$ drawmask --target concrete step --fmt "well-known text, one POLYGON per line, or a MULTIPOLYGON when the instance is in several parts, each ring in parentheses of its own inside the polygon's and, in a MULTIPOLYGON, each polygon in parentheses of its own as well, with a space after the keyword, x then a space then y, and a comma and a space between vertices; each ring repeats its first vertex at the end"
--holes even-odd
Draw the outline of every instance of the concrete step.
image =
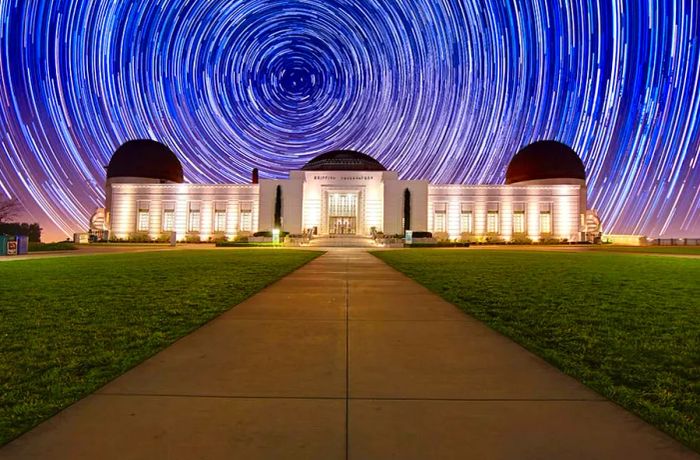
POLYGON ((375 247, 375 243, 373 239, 367 237, 355 236, 335 236, 333 237, 325 236, 315 237, 310 241, 309 246, 314 247, 375 247))

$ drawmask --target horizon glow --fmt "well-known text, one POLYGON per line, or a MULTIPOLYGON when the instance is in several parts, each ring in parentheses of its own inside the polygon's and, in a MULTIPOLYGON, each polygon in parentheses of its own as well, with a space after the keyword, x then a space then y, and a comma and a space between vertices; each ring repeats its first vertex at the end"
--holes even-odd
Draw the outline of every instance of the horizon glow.
POLYGON ((520 148, 536 140, 555 139, 574 147, 584 161, 588 173, 589 207, 598 210, 606 232, 674 236, 700 236, 700 5, 693 0, 647 2, 583 0, 550 2, 546 0, 515 1, 441 0, 398 2, 375 0, 115 1, 81 0, 0 0, 0 197, 17 197, 49 234, 62 235, 85 230, 94 208, 103 206, 105 166, 115 149, 129 139, 150 138, 166 143, 180 157, 189 183, 248 182, 252 168, 260 168, 261 177, 283 177, 315 156, 331 149, 350 148, 369 154, 405 179, 428 179, 435 183, 502 184, 508 162, 520 148))

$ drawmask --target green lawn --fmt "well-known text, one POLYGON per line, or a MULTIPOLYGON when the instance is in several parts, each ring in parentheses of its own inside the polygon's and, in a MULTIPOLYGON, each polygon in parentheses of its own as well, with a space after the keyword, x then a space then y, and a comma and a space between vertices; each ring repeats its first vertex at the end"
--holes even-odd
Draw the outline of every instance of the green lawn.
POLYGON ((0 434, 0 446, 71 403, 97 389, 105 383, 279 278, 318 256, 320 252, 289 250, 208 250, 104 255, 15 261, 0 263, 0 434))
POLYGON ((523 251, 455 250, 414 249, 377 252, 373 254, 408 275, 495 329, 510 337, 607 397, 626 407, 696 450, 700 450, 700 259, 607 253, 603 252, 549 253, 523 251))
POLYGON ((630 246, 608 245, 590 246, 597 251, 616 252, 643 253, 665 254, 678 255, 700 255, 700 246, 630 246))

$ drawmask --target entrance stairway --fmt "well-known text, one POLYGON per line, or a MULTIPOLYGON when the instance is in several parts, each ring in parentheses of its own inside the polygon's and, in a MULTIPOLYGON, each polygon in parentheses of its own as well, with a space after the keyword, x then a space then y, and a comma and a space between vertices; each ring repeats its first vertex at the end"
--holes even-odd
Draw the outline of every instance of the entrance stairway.
POLYGON ((332 236, 323 236, 315 237, 309 241, 309 247, 375 247, 375 243, 372 238, 355 235, 336 235, 332 236))

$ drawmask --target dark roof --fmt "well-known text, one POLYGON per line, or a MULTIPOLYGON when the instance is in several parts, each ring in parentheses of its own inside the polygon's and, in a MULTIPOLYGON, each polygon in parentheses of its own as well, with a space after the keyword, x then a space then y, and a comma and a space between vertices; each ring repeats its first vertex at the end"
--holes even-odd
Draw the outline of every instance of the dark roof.
POLYGON ((142 139, 128 141, 118 148, 113 155, 107 167, 107 178, 124 177, 134 177, 158 179, 179 183, 184 182, 182 165, 175 154, 164 144, 151 140, 142 139))
POLYGON ((555 141, 538 141, 523 148, 512 159, 507 169, 506 176, 506 185, 524 181, 559 178, 586 179, 584 164, 574 150, 562 143, 555 141))
POLYGON ((319 155, 308 162, 302 168, 302 170, 313 171, 385 171, 386 169, 381 163, 369 156, 360 152, 349 150, 336 150, 319 155))

